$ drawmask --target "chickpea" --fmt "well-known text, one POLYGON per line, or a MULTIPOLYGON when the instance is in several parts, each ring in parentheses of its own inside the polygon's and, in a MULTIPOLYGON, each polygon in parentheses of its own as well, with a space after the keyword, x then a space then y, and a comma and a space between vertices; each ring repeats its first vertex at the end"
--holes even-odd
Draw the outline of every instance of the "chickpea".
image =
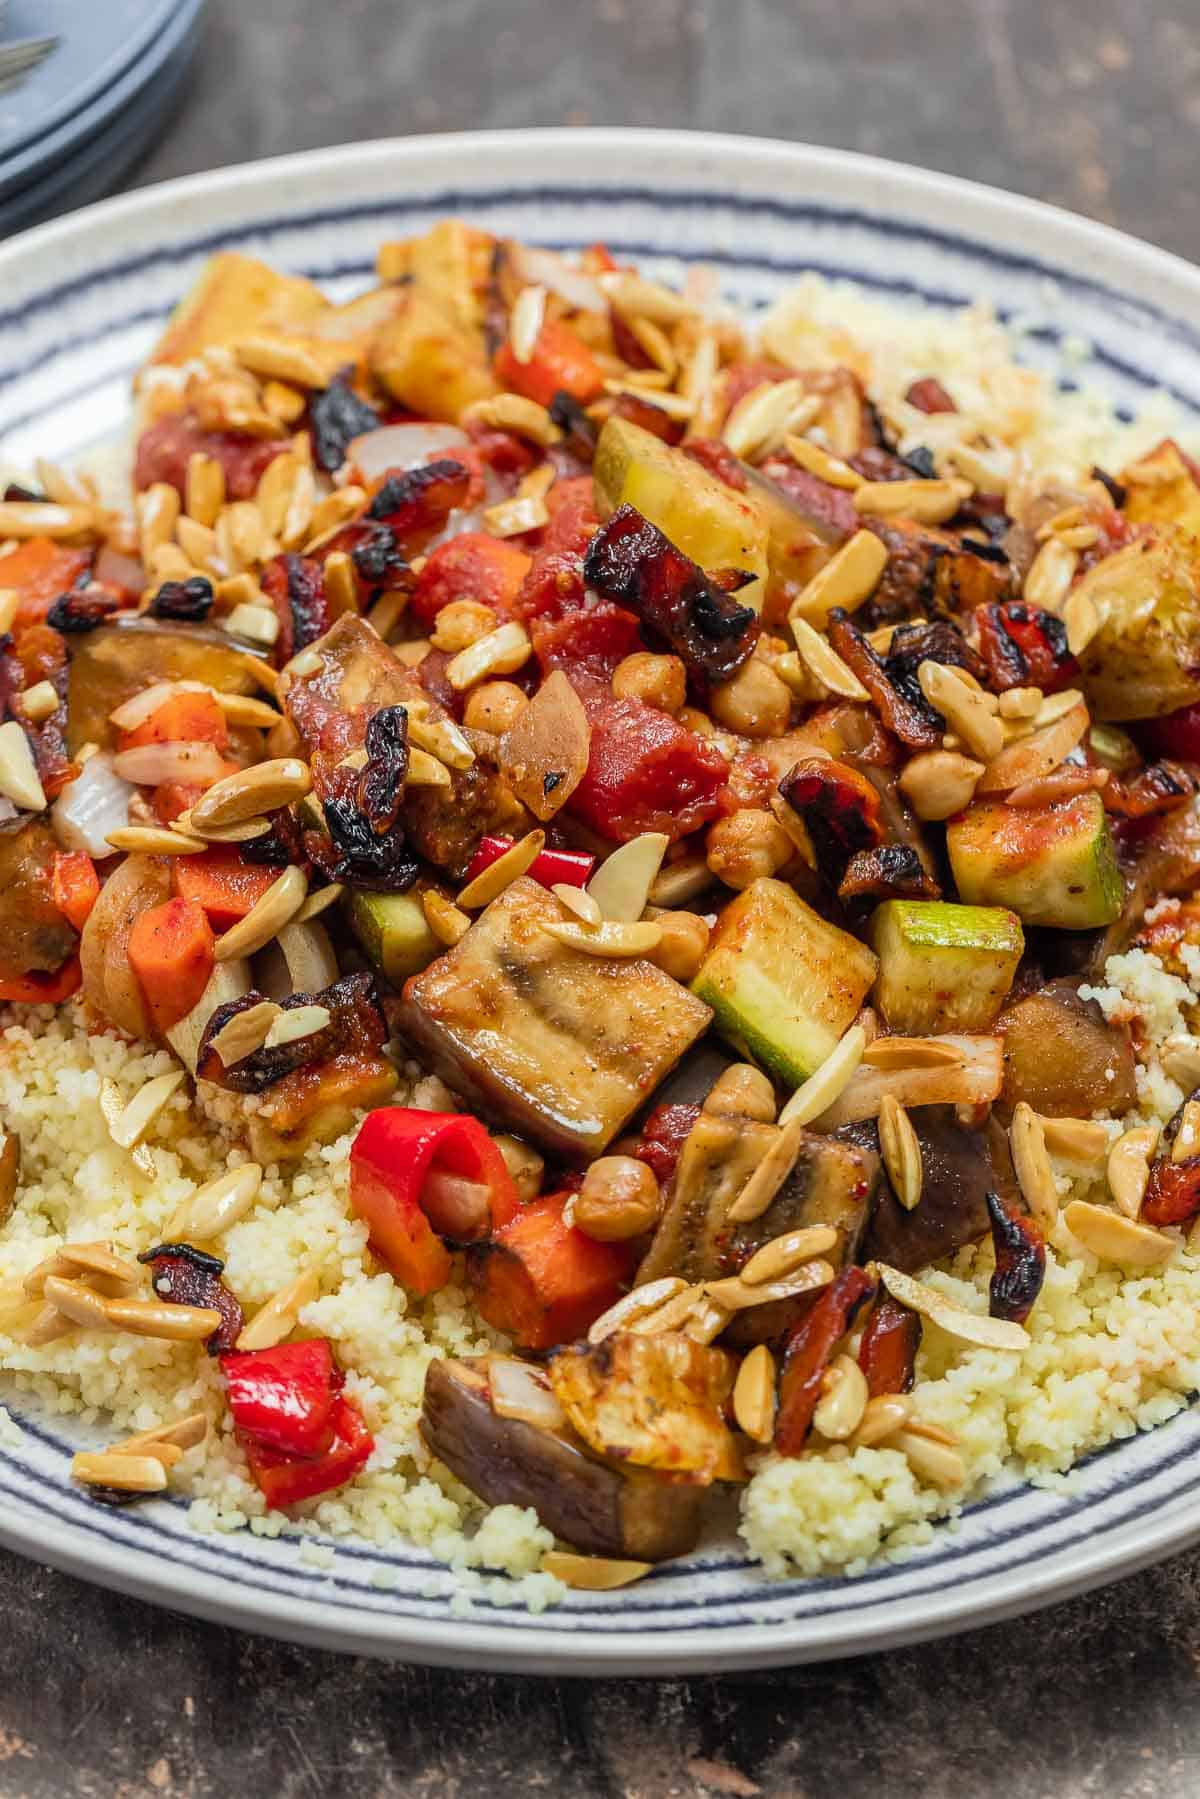
POLYGON ((713 1085, 703 1103, 702 1110, 707 1113, 747 1118, 766 1123, 773 1123, 777 1114, 774 1093, 769 1078, 750 1063, 737 1063, 729 1066, 713 1085))
POLYGON ((762 658, 751 657, 731 679, 713 689, 709 703, 713 718, 727 729, 752 738, 779 737, 788 727, 791 710, 791 697, 788 687, 762 658))
POLYGON ((678 712, 678 722, 696 734, 708 740, 716 736, 716 729, 711 719, 703 712, 695 708, 685 706, 678 712))
POLYGON ((470 692, 464 710, 464 722, 469 728, 488 731, 500 736, 513 727, 529 703, 527 697, 515 683, 496 680, 484 682, 470 692))
POLYGON ((540 1193, 544 1169, 544 1160, 540 1154, 518 1139, 508 1135, 499 1135, 493 1139, 515 1184, 520 1199, 525 1203, 533 1199, 540 1193))
POLYGON ((438 611, 431 639, 434 648, 453 654, 471 646, 496 628, 496 616, 489 607, 478 602, 465 599, 451 602, 438 611))
POLYGON ((740 891, 757 879, 775 875, 796 853, 788 834, 768 811, 746 808, 718 821, 709 830, 706 841, 706 860, 710 872, 728 886, 740 891))
POLYGON ((683 910, 653 910, 651 915, 662 931, 661 942, 647 959, 677 981, 687 984, 695 977, 707 952, 710 934, 709 926, 699 915, 683 910))
POLYGON ((658 1184, 651 1170, 644 1162, 629 1156, 611 1155, 597 1159, 587 1170, 581 1188, 569 1204, 570 1222, 585 1234, 599 1241, 621 1241, 640 1235, 652 1229, 657 1220, 660 1204, 658 1184))
POLYGON ((686 696, 686 671, 682 660, 676 656, 637 652, 626 657, 619 663, 612 677, 613 692, 618 698, 633 697, 673 715, 678 713, 684 705, 686 696))

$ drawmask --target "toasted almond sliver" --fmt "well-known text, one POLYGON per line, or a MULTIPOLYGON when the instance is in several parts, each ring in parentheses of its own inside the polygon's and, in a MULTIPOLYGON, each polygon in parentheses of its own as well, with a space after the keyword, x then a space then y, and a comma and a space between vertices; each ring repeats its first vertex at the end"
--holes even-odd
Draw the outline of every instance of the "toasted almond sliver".
POLYGON ((421 895, 422 909, 430 929, 439 942, 451 948, 458 943, 471 927, 471 918, 436 888, 429 888, 421 895))
POLYGON ((31 1297, 43 1297, 46 1279, 55 1276, 66 1279, 100 1280, 103 1284, 98 1290, 107 1294, 117 1294, 137 1288, 141 1278, 138 1268, 116 1255, 110 1244, 100 1242, 66 1244, 28 1273, 23 1282, 24 1291, 31 1297))
POLYGON ((823 629, 832 610, 837 606, 850 612, 866 602, 877 585, 887 564, 888 553, 881 539, 869 530, 861 529, 850 538, 804 587, 792 605, 789 618, 794 630, 796 618, 803 619, 818 629, 823 629))
POLYGON ((538 284, 521 288, 513 304, 509 321, 509 338, 513 355, 518 363, 528 364, 533 357, 545 317, 547 296, 546 289, 538 284))
POLYGON ((44 811, 47 802, 27 735, 20 722, 11 719, 0 726, 0 793, 20 809, 36 812, 44 811))
POLYGON ((668 1301, 687 1290, 687 1282, 679 1276, 665 1276, 635 1288, 616 1302, 595 1320, 587 1332, 588 1341, 595 1344, 620 1330, 627 1329, 636 1320, 651 1314, 668 1301))
POLYGON ((829 484, 844 490, 852 491, 864 485, 864 479, 847 463, 802 436, 790 434, 785 439, 785 448, 791 459, 801 468, 829 484))
POLYGON ((722 439, 735 456, 751 460, 780 441, 786 432, 800 430, 813 422, 820 408, 819 397, 807 393, 803 380, 797 376, 776 382, 766 381, 746 392, 730 411, 722 431, 722 439))
POLYGON ((1048 612, 1059 613, 1068 594, 1078 566, 1079 558, 1077 552, 1056 536, 1051 536, 1043 544, 1026 573, 1022 590, 1026 602, 1048 612))
POLYGON ((1200 1153, 1200 1101, 1189 1099, 1183 1106, 1178 1126, 1170 1148, 1170 1160, 1175 1163, 1193 1158, 1200 1153))
POLYGON ((482 680, 510 674, 520 669, 532 654, 532 645, 528 634, 520 623, 512 621, 497 628, 456 654, 446 666, 446 678, 455 691, 465 691, 482 680))
POLYGON ((251 1210, 261 1189, 263 1171, 259 1163, 249 1162, 225 1172, 198 1188, 178 1209, 168 1226, 167 1235, 170 1240, 191 1240, 208 1241, 216 1237, 251 1210))
POLYGON ((730 1223, 751 1222, 765 1213, 795 1166, 803 1140, 805 1120, 783 1120, 782 1113, 776 1131, 765 1154, 754 1169, 729 1209, 726 1217, 730 1223))
POLYGON ((319 916, 340 900, 345 890, 344 883, 333 882, 310 894, 295 916, 293 922, 298 924, 307 922, 319 916))
POLYGON ((485 907, 515 880, 526 873, 545 846, 545 831, 534 829, 512 844, 507 851, 466 885, 457 896, 458 907, 472 910, 485 907))
POLYGON ((114 1301, 97 1293, 81 1280, 50 1275, 45 1278, 43 1290, 47 1302, 73 1324, 86 1329, 109 1330, 115 1328, 110 1319, 108 1308, 114 1301))
MULTIPOLYGON (((105 1077, 100 1081, 99 1104, 111 1135, 122 1119, 125 1111, 125 1102, 115 1081, 105 1077)), ((134 1145, 129 1152, 136 1165, 145 1173, 154 1176, 156 1169, 151 1151, 143 1144, 139 1143, 134 1145)))
POLYGON ((870 1395, 866 1378, 857 1361, 846 1353, 837 1356, 826 1371, 822 1381, 822 1393, 813 1414, 813 1425, 820 1435, 831 1441, 844 1441, 850 1438, 861 1424, 870 1395))
POLYGON ((732 1402, 734 1416, 739 1428, 754 1441, 766 1445, 773 1437, 776 1394, 776 1370, 773 1356, 767 1344, 758 1344, 742 1361, 733 1387, 732 1402))
POLYGON ((910 1396, 902 1394, 878 1395, 868 1400, 861 1420, 851 1439, 850 1449, 875 1446, 904 1426, 910 1420, 913 1402, 910 1396))
POLYGON ((213 1308, 129 1298, 115 1298, 105 1301, 110 1328, 165 1341, 201 1341, 207 1339, 222 1324, 221 1314, 213 1308))
POLYGON ((301 868, 292 866, 285 869, 244 917, 239 920, 217 939, 214 948, 215 959, 220 962, 252 955, 272 941, 283 927, 293 920, 307 897, 307 880, 301 868))
POLYGON ((28 721, 35 724, 40 724, 53 715, 60 703, 58 692, 49 680, 43 680, 23 690, 19 696, 21 713, 28 721))
POLYGON ((887 1447, 901 1450, 918 1478, 943 1490, 949 1491, 962 1486, 966 1479, 966 1468, 962 1458, 957 1450, 933 1441, 913 1431, 911 1426, 898 1432, 888 1440, 887 1447))
POLYGON ((642 1579, 652 1571, 653 1564, 634 1560, 621 1560, 550 1550, 542 1556, 541 1571, 554 1577, 570 1588, 587 1591, 609 1591, 624 1587, 642 1579))
POLYGON ((861 1025, 855 1024, 848 1029, 832 1052, 821 1065, 792 1095, 780 1112, 778 1121, 782 1126, 794 1122, 805 1126, 831 1106, 840 1095, 862 1061, 867 1045, 866 1034, 861 1025))
POLYGON ((901 1303, 920 1313, 951 1335, 973 1345, 1000 1350, 1022 1350, 1030 1343, 1029 1334, 1021 1324, 970 1311, 938 1290, 885 1263, 878 1263, 878 1272, 889 1293, 901 1303))
POLYGON ((170 831, 183 836, 189 842, 201 842, 206 848, 215 843, 239 843, 253 840, 270 833, 272 827, 269 818, 257 817, 222 827, 206 825, 201 832, 192 828, 190 811, 184 811, 171 822, 170 831))
POLYGON ((614 922, 636 922, 643 915, 669 843, 669 838, 663 833, 645 832, 620 846, 597 869, 587 886, 588 895, 595 901, 604 920, 614 922))
POLYGON ((551 889, 552 893, 571 914, 586 925, 594 927, 602 923, 602 914, 595 900, 589 892, 583 888, 565 883, 555 883, 551 889))
MULTIPOLYGON (((53 1303, 47 1302, 41 1308, 33 1320, 21 1334, 21 1339, 28 1347, 40 1347, 58 1340, 72 1332, 76 1327, 75 1322, 64 1315, 53 1303)), ((102 1328, 108 1328, 106 1323, 102 1328)))
POLYGON ((598 958, 617 957, 625 958, 644 957, 659 946, 662 940, 662 927, 652 922, 635 922, 629 923, 605 922, 595 927, 567 922, 545 922, 542 929, 568 947, 598 958))
POLYGON ((443 763, 419 748, 411 747, 408 753, 408 764, 404 779, 404 786, 434 786, 449 790, 453 784, 450 771, 443 763))
POLYGON ((1045 1146, 1050 1153, 1063 1159, 1087 1166, 1097 1166, 1106 1158, 1109 1147, 1109 1134, 1104 1124, 1098 1121, 1040 1115, 1045 1146))
POLYGON ((139 1492, 160 1492, 167 1487, 167 1471, 160 1458, 147 1454, 137 1455, 109 1452, 79 1452, 72 1459, 71 1476, 82 1484, 110 1487, 118 1491, 139 1492))
POLYGON ((160 1447, 172 1447, 182 1453, 204 1441, 208 1431, 208 1418, 204 1412, 197 1412, 178 1420, 167 1422, 137 1434, 113 1446, 110 1453, 135 1455, 142 1454, 155 1454, 160 1447))
POLYGON ((561 441, 562 434, 546 407, 522 395, 505 393, 473 403, 463 415, 463 423, 474 420, 513 432, 542 447, 548 447, 561 441))
POLYGON ((740 1280, 750 1285, 784 1278, 807 1261, 826 1254, 837 1246, 839 1232, 834 1226, 817 1225, 798 1228, 773 1239, 753 1254, 740 1271, 740 1280))
POLYGON ((659 908, 677 908, 686 906, 714 885, 715 879, 702 855, 684 857, 663 867, 650 890, 649 902, 659 908))
POLYGON ((779 1280, 750 1283, 737 1276, 705 1282, 706 1295, 730 1313, 799 1296, 828 1285, 833 1280, 835 1271, 829 1262, 819 1257, 806 1262, 779 1280))
POLYGON ((1044 1129, 1039 1116, 1025 1101, 1019 1101, 1014 1109, 1010 1130, 1010 1146, 1015 1174, 1022 1194, 1036 1221, 1043 1230, 1050 1230, 1058 1218, 1059 1204, 1057 1187, 1047 1152, 1044 1129))
POLYGON ((973 491, 970 483, 956 478, 944 479, 917 479, 892 482, 864 482, 855 489, 854 502, 859 512, 888 517, 905 516, 920 523, 938 525, 953 517, 973 491))
POLYGON ((1172 1239, 1152 1227, 1138 1223, 1116 1211, 1076 1199, 1065 1208, 1064 1217, 1070 1231, 1082 1245, 1100 1260, 1129 1266, 1146 1267, 1156 1266, 1169 1258, 1175 1246, 1172 1239))
POLYGON ((275 1001, 265 1000, 234 1014, 210 1040, 208 1047, 215 1051, 224 1068, 228 1069, 259 1050, 266 1043, 269 1031, 282 1010, 275 1001))
POLYGON ((431 720, 419 711, 416 703, 408 703, 409 741, 434 756, 452 770, 464 770, 474 763, 474 750, 453 719, 431 720))
POLYGON ((907 1113, 892 1093, 885 1093, 882 1098, 878 1118, 880 1145, 888 1178, 896 1197, 905 1210, 913 1211, 920 1202, 923 1182, 923 1161, 920 1143, 907 1113))
POLYGON ((893 1035, 875 1037, 864 1049, 862 1060, 869 1066, 886 1070, 950 1066, 962 1060, 961 1050, 938 1039, 893 1035))
POLYGON ((190 809, 190 828, 199 833, 210 826, 221 828, 253 819, 304 798, 311 789, 311 774, 306 763, 295 757, 273 759, 241 770, 214 783, 190 809))
POLYGON ((326 1029, 331 1021, 332 1015, 327 1007, 316 1003, 308 1005, 279 1010, 268 1031, 264 1047, 270 1049, 311 1036, 326 1029))
MULTIPOLYGON (((648 1310, 641 1306, 619 1326, 636 1334, 658 1334, 664 1331, 677 1331, 709 1300, 704 1285, 685 1283, 664 1301, 648 1310)), ((657 1282, 648 1285, 658 1286, 657 1282)))
POLYGON ((279 629, 279 621, 275 612, 268 606, 243 602, 235 606, 231 612, 221 621, 224 629, 231 634, 243 637, 268 647, 275 643, 279 629))
POLYGON ((1164 1071, 1186 1091, 1191 1091, 1200 1085, 1200 1039, 1188 1033, 1173 1033, 1164 1041, 1160 1050, 1160 1058, 1164 1071))
POLYGON ((809 672, 829 693, 855 701, 868 701, 869 694, 850 668, 831 646, 826 638, 801 616, 793 616, 790 620, 799 655, 809 672))
POLYGON ((1004 729, 992 708, 996 702, 963 679, 962 671, 925 659, 918 667, 918 680, 923 693, 930 704, 945 717, 948 727, 962 742, 972 756, 987 764, 999 756, 1004 746, 1004 729))
POLYGON ((316 1274, 308 1270, 287 1286, 268 1299, 242 1331, 235 1345, 239 1351, 270 1348, 284 1341, 296 1326, 300 1311, 319 1296, 319 1283, 316 1274))
POLYGON ((115 1120, 110 1121, 109 1128, 113 1140, 120 1148, 131 1149, 142 1140, 154 1120, 184 1079, 184 1070, 175 1069, 148 1082, 135 1094, 115 1120))
POLYGON ((1136 1219, 1140 1210, 1149 1178, 1150 1162, 1158 1142, 1159 1126, 1153 1125, 1132 1128, 1123 1133, 1113 1144, 1107 1155, 1106 1173, 1109 1189, 1120 1212, 1127 1218, 1136 1219))

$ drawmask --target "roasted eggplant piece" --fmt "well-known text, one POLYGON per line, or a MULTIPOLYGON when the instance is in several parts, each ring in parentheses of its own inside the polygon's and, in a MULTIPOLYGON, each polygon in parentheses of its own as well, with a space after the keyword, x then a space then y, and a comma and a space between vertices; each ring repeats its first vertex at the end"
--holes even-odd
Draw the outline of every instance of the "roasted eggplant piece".
POLYGON ((863 609, 862 620, 868 629, 927 612, 964 613, 979 605, 1006 600, 1014 591, 1013 572, 1005 558, 990 553, 989 545, 977 544, 957 532, 898 520, 869 522, 869 527, 888 549, 888 563, 874 595, 863 609))
POLYGON ((541 927, 562 918, 557 900, 536 882, 526 876, 508 886, 456 946, 405 984, 398 1020, 401 1031, 453 1087, 482 1109, 550 1149, 573 1156, 596 1156, 615 1137, 711 1020, 710 1008, 646 961, 596 958, 560 943, 541 927))
MULTIPOLYGON (((885 1178, 880 1184, 877 1202, 861 1247, 864 1261, 879 1260, 912 1274, 987 1234, 991 1226, 988 1193, 1000 1193, 1011 1210, 1024 1211, 1013 1172, 1005 1132, 991 1120, 981 1128, 960 1123, 952 1106, 915 1107, 909 1114, 922 1151, 923 1181, 919 1204, 910 1212, 900 1205, 885 1178)), ((873 1120, 842 1127, 836 1137, 861 1148, 878 1149, 878 1130, 873 1120)))
POLYGON ((252 694, 260 687, 254 656, 233 648, 226 634, 211 627, 140 617, 69 637, 70 663, 67 693, 68 723, 67 744, 73 756, 89 741, 105 749, 115 740, 110 714, 126 701, 156 683, 189 680, 203 682, 223 694, 252 694))
POLYGON ((665 1481, 653 1472, 615 1466, 591 1456, 568 1426, 559 1434, 521 1419, 499 1416, 491 1405, 487 1360, 436 1360, 429 1364, 419 1431, 428 1449, 486 1504, 530 1506, 549 1530, 584 1553, 654 1562, 688 1552, 699 1536, 704 1491, 700 1487, 665 1481))
POLYGON ((76 947, 76 934, 53 902, 51 880, 57 843, 48 825, 33 819, 17 831, 0 834, 0 964, 8 975, 56 971, 76 947))
POLYGON ((1004 1039, 1004 1082, 999 1104, 1006 1115, 1022 1099, 1043 1115, 1086 1118, 1104 1110, 1117 1117, 1137 1104, 1135 1061, 1128 1025, 1105 1019, 1096 1001, 1082 999, 1074 982, 1058 979, 1022 999, 1002 1013, 996 1024, 1004 1039))

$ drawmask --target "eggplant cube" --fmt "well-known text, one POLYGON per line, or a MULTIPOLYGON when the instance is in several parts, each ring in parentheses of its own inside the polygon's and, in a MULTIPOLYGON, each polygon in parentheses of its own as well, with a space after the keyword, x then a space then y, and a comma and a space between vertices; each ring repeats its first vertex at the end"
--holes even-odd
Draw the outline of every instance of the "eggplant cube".
POLYGON ((560 1154, 591 1157, 603 1151, 711 1020, 709 1007, 653 965, 640 959, 597 958, 560 943, 541 927, 563 919, 558 902, 534 880, 523 876, 495 899, 457 946, 405 983, 400 1023, 404 1036, 429 1058, 448 1083, 487 1112, 560 1154))

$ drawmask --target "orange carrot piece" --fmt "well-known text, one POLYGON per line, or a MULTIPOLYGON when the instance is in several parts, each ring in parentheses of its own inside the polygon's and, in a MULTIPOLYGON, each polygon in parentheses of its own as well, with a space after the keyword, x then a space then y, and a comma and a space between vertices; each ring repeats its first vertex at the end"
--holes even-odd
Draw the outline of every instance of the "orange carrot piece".
POLYGON ((176 894, 202 908, 215 928, 223 930, 247 915, 279 876, 280 868, 244 862, 235 846, 215 846, 204 853, 174 858, 172 870, 176 894))
POLYGON ((215 960, 213 931, 202 908, 193 901, 177 896, 137 916, 128 939, 128 961, 139 983, 157 1028, 164 1033, 196 1006, 212 974, 215 960))
POLYGON ((100 891, 99 879, 92 858, 85 852, 55 852, 52 876, 52 894, 54 904, 76 930, 81 932, 100 891))
POLYGON ((138 726, 121 734, 120 750, 167 742, 208 742, 223 751, 228 746, 229 736, 224 713, 213 695, 203 692, 184 691, 172 695, 138 726))
POLYGON ((497 378, 508 388, 548 407, 557 392, 564 391, 585 405, 603 391, 603 372, 586 345, 571 328, 556 320, 546 320, 541 328, 529 362, 519 362, 507 340, 495 355, 494 368, 497 378))
POLYGON ((21 597, 12 627, 16 630, 43 623, 52 603, 72 587, 81 573, 91 565, 90 551, 61 546, 46 538, 37 537, 26 540, 0 558, 0 589, 16 590, 21 597))
POLYGON ((527 1204, 492 1240, 468 1250, 467 1267, 476 1307, 485 1320, 508 1335, 523 1349, 544 1349, 583 1335, 594 1320, 618 1299, 632 1272, 634 1256, 628 1244, 597 1242, 564 1222, 563 1211, 570 1194, 558 1191, 527 1204))

